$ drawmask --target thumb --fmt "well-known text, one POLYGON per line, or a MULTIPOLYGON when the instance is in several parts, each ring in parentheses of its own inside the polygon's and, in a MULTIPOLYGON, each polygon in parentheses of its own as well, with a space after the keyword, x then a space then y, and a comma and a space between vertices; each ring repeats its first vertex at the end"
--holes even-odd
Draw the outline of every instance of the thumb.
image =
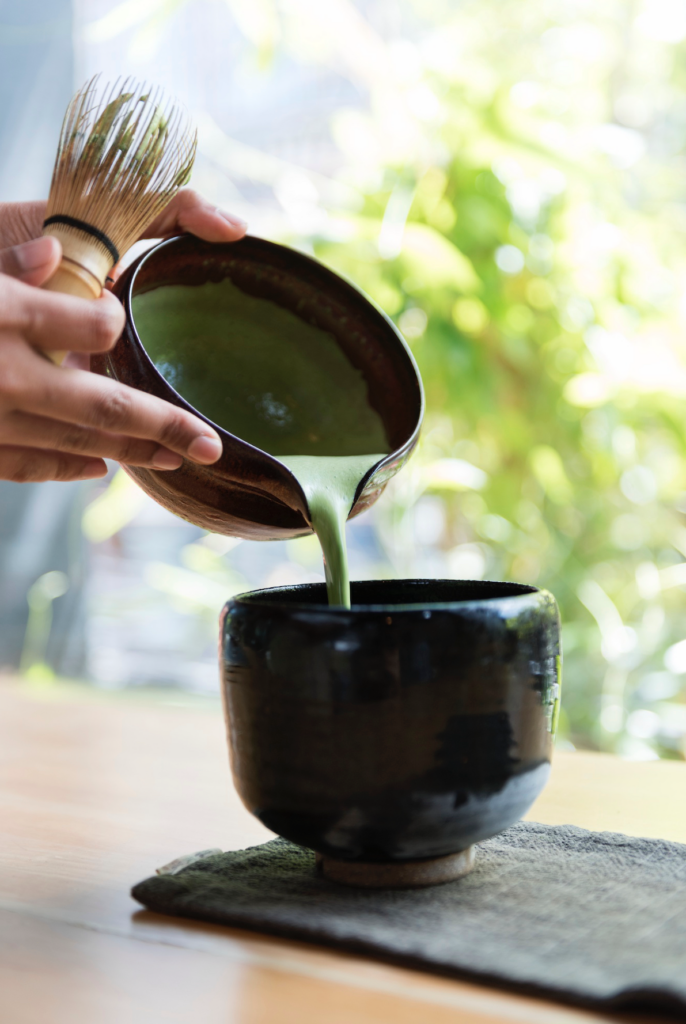
POLYGON ((0 273, 16 278, 27 284, 39 286, 49 279, 55 271, 60 261, 62 251, 58 240, 50 236, 43 236, 4 250, 0 250, 0 273))

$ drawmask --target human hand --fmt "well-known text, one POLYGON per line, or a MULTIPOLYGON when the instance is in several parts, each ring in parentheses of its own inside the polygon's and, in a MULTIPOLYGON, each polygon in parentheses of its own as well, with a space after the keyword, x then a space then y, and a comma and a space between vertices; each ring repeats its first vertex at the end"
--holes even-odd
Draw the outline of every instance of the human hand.
MULTIPOLYGON (((246 224, 240 219, 215 207, 193 190, 187 188, 179 191, 163 211, 147 228, 141 238, 159 238, 185 232, 192 233, 207 241, 214 242, 236 241, 245 234, 246 224)), ((0 203, 0 250, 11 248, 41 236, 46 207, 45 200, 20 203, 0 203)))
MULTIPOLYGON (((72 480, 100 477, 106 473, 105 457, 124 463, 164 470, 178 469, 184 457, 201 464, 213 464, 221 455, 221 443, 215 431, 198 418, 151 395, 70 366, 56 367, 39 353, 69 350, 81 359, 112 349, 124 326, 124 312, 118 301, 108 292, 92 302, 37 288, 51 276, 62 257, 58 241, 51 237, 39 237, 44 215, 44 203, 0 204, 0 280, 0 479, 19 481, 72 480)), ((191 190, 182 190, 145 233, 152 238, 189 230, 210 241, 234 241, 245 233, 245 225, 212 207, 191 190)))

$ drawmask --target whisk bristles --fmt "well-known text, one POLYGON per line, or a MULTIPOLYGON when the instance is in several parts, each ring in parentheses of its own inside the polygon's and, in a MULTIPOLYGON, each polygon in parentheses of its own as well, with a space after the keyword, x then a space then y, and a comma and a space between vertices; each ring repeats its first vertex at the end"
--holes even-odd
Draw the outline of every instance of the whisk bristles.
POLYGON ((101 88, 96 75, 80 89, 68 106, 60 136, 44 225, 44 233, 57 235, 63 243, 64 259, 104 282, 106 274, 190 177, 196 150, 196 134, 186 113, 165 96, 162 90, 127 78, 101 88), (95 263, 69 252, 71 240, 77 248, 87 243, 98 256, 95 263))

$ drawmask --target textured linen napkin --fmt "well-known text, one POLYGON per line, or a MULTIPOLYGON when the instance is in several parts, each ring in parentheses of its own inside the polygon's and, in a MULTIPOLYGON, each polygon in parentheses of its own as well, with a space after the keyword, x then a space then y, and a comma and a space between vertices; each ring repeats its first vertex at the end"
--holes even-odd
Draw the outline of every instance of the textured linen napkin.
POLYGON ((463 879, 429 888, 410 890, 357 890, 328 881, 316 873, 313 853, 280 838, 242 851, 208 855, 173 874, 159 874, 136 885, 131 895, 151 910, 286 936, 375 956, 394 963, 595 1007, 636 1007, 669 1010, 686 1017, 686 846, 666 841, 590 832, 573 826, 549 826, 524 821, 477 847, 475 869, 463 879))

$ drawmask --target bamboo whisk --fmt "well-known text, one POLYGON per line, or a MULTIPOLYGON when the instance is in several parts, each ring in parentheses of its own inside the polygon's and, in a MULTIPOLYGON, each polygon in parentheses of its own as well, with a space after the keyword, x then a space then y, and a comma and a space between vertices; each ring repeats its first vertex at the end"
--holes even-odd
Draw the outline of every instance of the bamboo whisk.
MULTIPOLYGON (((70 101, 62 127, 42 234, 58 237, 64 251, 60 265, 44 288, 91 299, 99 298, 110 270, 189 179, 196 151, 196 134, 186 114, 165 97, 162 90, 127 78, 101 88, 96 75, 70 101)), ((50 353, 55 362, 61 362, 65 353, 50 353)))

